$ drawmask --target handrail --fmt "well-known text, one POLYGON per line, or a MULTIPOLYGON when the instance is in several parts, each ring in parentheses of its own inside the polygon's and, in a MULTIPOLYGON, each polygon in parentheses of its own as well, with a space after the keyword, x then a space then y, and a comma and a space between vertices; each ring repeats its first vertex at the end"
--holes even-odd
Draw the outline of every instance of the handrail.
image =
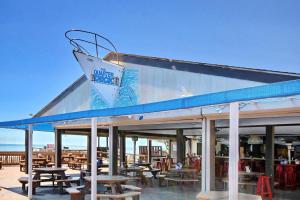
POLYGON ((73 29, 65 32, 65 36, 69 41, 70 43, 76 50, 86 54, 89 55, 93 56, 89 51, 80 44, 79 43, 79 42, 84 43, 95 45, 96 57, 99 58, 99 48, 100 48, 112 53, 115 53, 117 58, 117 63, 119 66, 119 55, 117 49, 113 43, 108 39, 96 33, 88 31, 77 29, 73 29), (88 34, 93 35, 93 41, 91 41, 79 38, 75 38, 71 37, 71 33, 75 33, 74 32, 84 33, 88 34), (112 47, 112 49, 99 44, 99 41, 102 41, 100 40, 105 41, 112 47))

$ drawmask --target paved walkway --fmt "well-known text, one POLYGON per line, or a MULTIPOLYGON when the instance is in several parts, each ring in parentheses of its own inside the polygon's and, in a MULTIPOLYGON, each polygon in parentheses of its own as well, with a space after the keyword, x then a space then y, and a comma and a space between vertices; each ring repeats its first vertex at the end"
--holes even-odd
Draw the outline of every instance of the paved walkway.
MULTIPOLYGON (((200 184, 196 184, 194 187, 190 185, 181 186, 159 187, 158 186, 157 180, 154 181, 154 187, 147 186, 143 188, 142 194, 140 199, 143 200, 183 200, 187 199, 190 200, 194 200, 196 196, 201 189, 200 184)), ((20 200, 27 199, 26 194, 22 194, 21 185, 17 179, 22 176, 26 175, 22 172, 20 172, 18 166, 5 166, 0 172, 0 200, 20 200)), ((51 187, 47 187, 45 188, 38 188, 36 194, 33 199, 36 200, 69 200, 70 198, 69 194, 60 195, 58 190, 51 187)), ((300 187, 296 190, 292 190, 288 191, 278 190, 275 191, 275 196, 274 200, 291 200, 300 199, 300 187)), ((248 188, 240 188, 240 192, 252 193, 254 189, 248 188)), ((74 174, 79 172, 75 170, 67 170, 67 174, 74 174)), ((221 182, 217 182, 217 189, 222 189, 223 185, 221 182)), ((86 200, 90 199, 90 195, 86 195, 86 200)))

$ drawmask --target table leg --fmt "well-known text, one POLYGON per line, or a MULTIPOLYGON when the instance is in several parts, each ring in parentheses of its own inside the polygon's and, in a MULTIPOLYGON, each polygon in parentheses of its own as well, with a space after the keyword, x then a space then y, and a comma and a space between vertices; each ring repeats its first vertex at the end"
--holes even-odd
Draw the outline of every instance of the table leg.
POLYGON ((51 174, 52 184, 53 188, 54 186, 54 182, 55 178, 54 177, 54 173, 51 174))
MULTIPOLYGON (((66 172, 61 172, 60 175, 62 179, 67 179, 65 173, 66 172)), ((71 183, 69 182, 65 182, 65 183, 67 187, 71 187, 71 183)))

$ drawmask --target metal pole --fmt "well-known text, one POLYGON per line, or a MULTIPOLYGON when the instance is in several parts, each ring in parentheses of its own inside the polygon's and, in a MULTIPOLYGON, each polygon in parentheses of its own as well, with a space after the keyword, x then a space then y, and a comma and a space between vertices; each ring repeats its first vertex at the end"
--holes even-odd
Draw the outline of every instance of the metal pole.
POLYGON ((235 103, 230 103, 229 122, 230 120, 229 135, 229 200, 234 200, 238 199, 238 171, 239 151, 239 103, 237 102, 233 102, 235 103))
POLYGON ((32 199, 33 186, 32 183, 32 137, 33 131, 32 126, 30 123, 28 126, 28 198, 31 199, 32 199))
POLYGON ((150 139, 148 139, 148 148, 147 146, 148 153, 147 158, 148 156, 148 161, 146 162, 151 163, 152 161, 152 151, 151 153, 152 149, 152 140, 150 139))
POLYGON ((133 149, 134 147, 133 152, 133 163, 135 166, 136 160, 136 142, 134 139, 133 149))
POLYGON ((96 200, 97 198, 97 118, 92 118, 91 121, 91 159, 91 200, 96 200))
POLYGON ((98 59, 98 48, 97 39, 97 35, 95 33, 95 42, 96 46, 95 44, 96 48, 96 53, 98 59))
POLYGON ((206 158, 206 147, 207 143, 206 138, 206 132, 207 125, 206 127, 207 120, 208 119, 204 118, 202 120, 202 147, 201 164, 201 188, 202 186, 201 190, 202 192, 206 192, 206 184, 207 186, 206 179, 207 175, 206 168, 206 163, 207 159, 206 158))

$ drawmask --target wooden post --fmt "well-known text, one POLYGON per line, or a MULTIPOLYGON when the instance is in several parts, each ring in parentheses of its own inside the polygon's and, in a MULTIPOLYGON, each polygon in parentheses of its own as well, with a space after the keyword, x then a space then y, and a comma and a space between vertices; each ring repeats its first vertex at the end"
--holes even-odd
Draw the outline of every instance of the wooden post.
POLYGON ((33 131, 31 123, 29 126, 28 124, 28 199, 32 199, 33 188, 32 179, 32 139, 33 131))
POLYGON ((265 169, 266 175, 270 177, 270 182, 272 193, 274 190, 274 137, 275 135, 274 126, 266 126, 266 151, 265 156, 266 160, 265 161, 265 169))
POLYGON ((25 130, 25 173, 28 174, 28 156, 29 158, 28 151, 29 149, 28 144, 29 138, 28 140, 29 134, 28 130, 25 130))
POLYGON ((168 154, 169 154, 171 158, 172 156, 172 140, 169 140, 169 150, 168 154))
POLYGON ((90 151, 91 155, 91 200, 96 200, 97 198, 97 143, 97 118, 92 118, 91 121, 91 153, 90 151))
POLYGON ((148 148, 147 146, 148 152, 148 156, 147 154, 148 162, 149 163, 151 163, 152 159, 152 151, 151 153, 152 149, 152 140, 150 139, 148 139, 148 144, 147 142, 148 148))
POLYGON ((118 152, 118 127, 114 126, 109 126, 109 175, 115 175, 117 174, 117 170, 118 152))
POLYGON ((119 136, 120 142, 120 166, 123 167, 125 166, 126 158, 126 137, 124 133, 120 133, 120 138, 119 136))
POLYGON ((239 151, 239 103, 237 102, 233 102, 235 103, 230 103, 229 122, 230 120, 229 135, 229 200, 234 200, 238 199, 238 171, 239 151))
POLYGON ((176 132, 176 138, 177 144, 176 142, 177 148, 177 162, 180 162, 184 164, 185 160, 185 139, 183 133, 183 129, 177 129, 176 132))
POLYGON ((87 168, 88 169, 86 170, 91 171, 91 159, 92 145, 91 132, 87 137, 87 165, 88 163, 87 168))
POLYGON ((63 130, 59 129, 56 129, 55 132, 55 167, 61 167, 61 161, 62 145, 62 138, 63 130))

